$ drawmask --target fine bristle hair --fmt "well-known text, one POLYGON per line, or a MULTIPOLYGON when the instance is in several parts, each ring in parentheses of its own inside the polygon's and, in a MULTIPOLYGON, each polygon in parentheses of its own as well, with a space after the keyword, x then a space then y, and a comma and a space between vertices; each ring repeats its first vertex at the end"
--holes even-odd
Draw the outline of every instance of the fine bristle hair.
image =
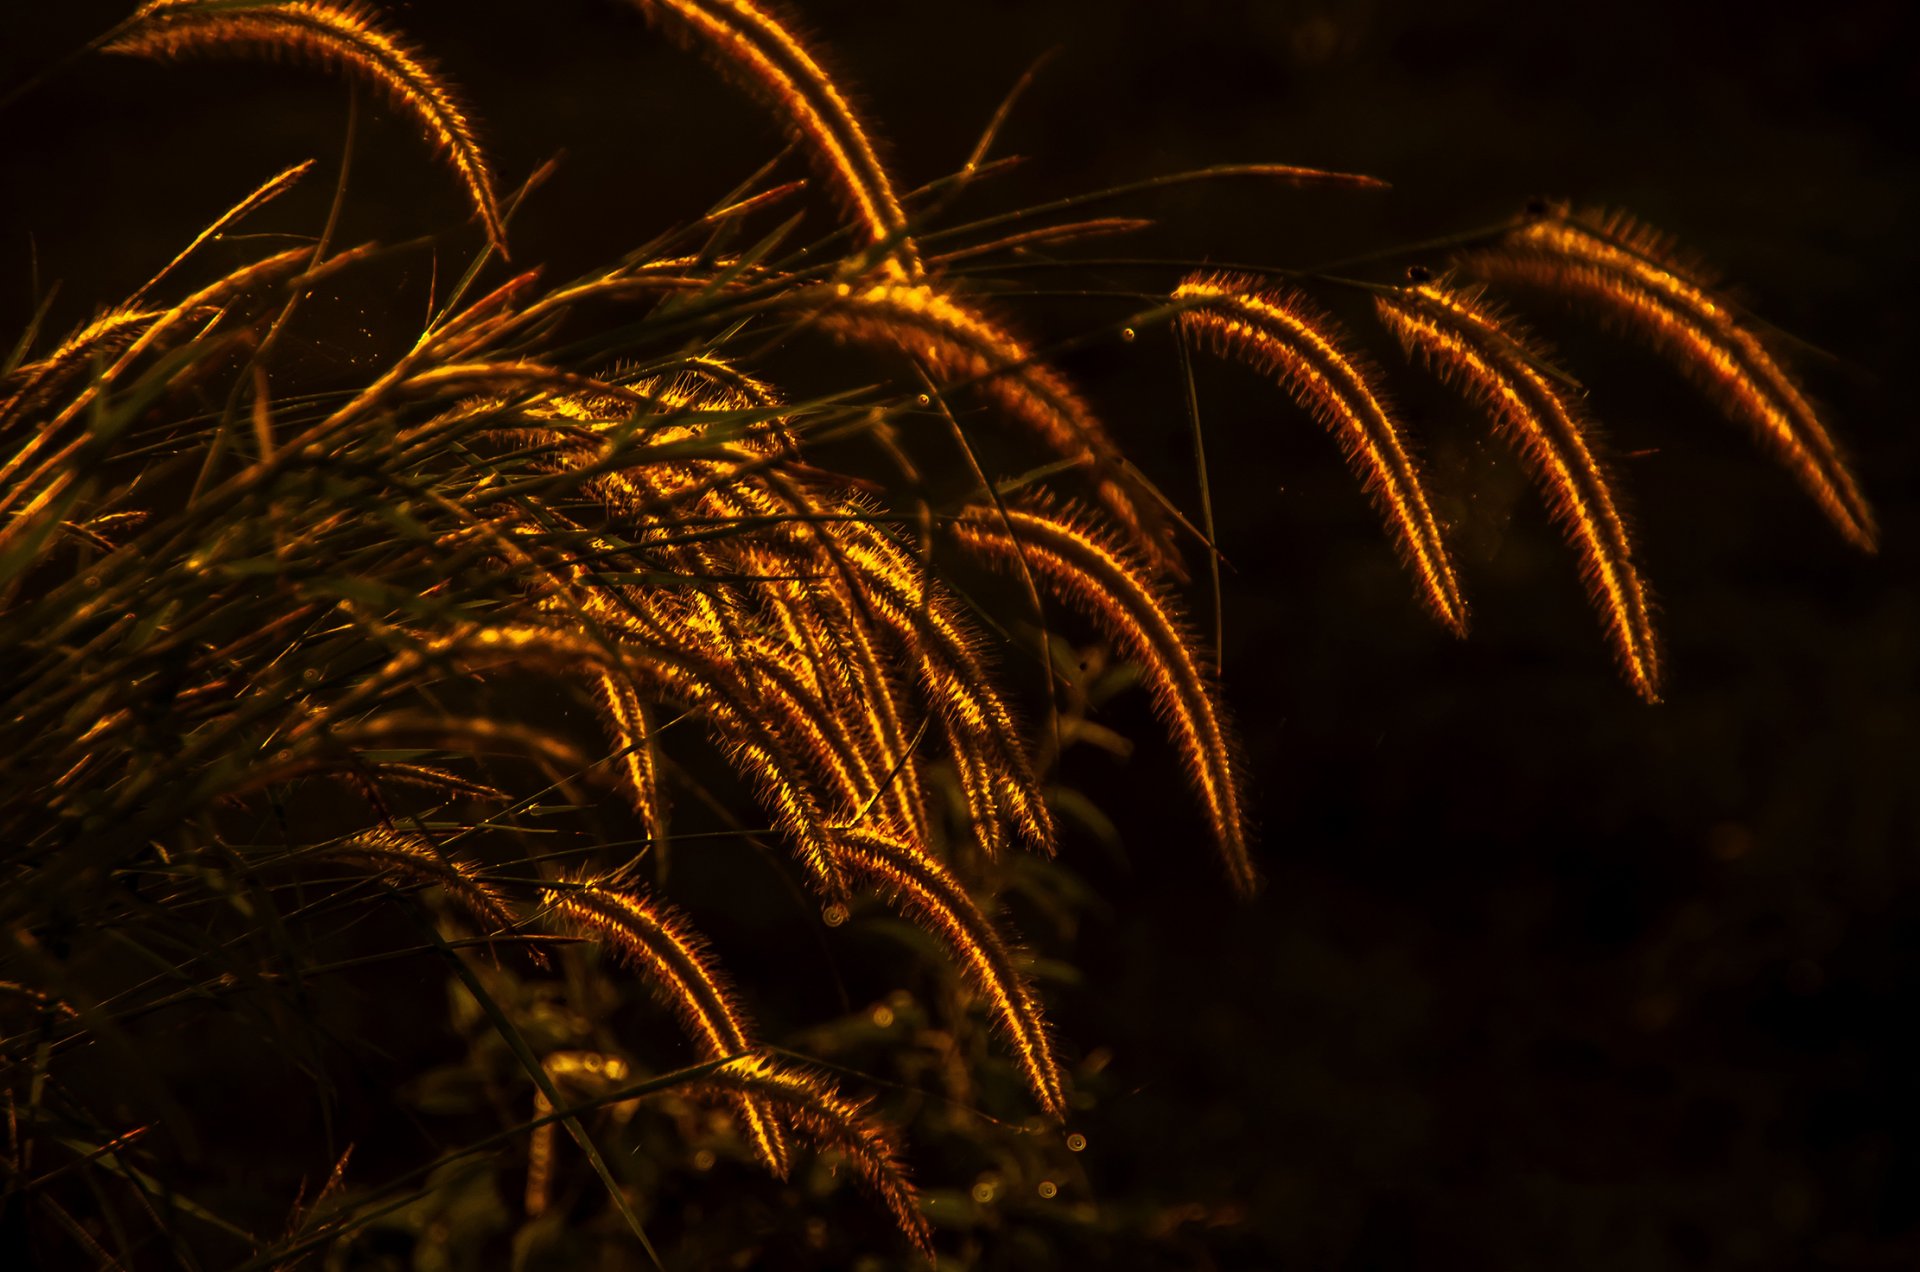
MULTIPOLYGON (((670 1009, 707 1059, 735 1056, 753 1049, 744 1012, 689 925, 671 908, 636 892, 606 887, 588 878, 541 890, 546 913, 573 932, 601 942, 625 964, 644 975, 659 1001, 670 1009)), ((778 1121, 762 1103, 749 1098, 741 1102, 739 1110, 759 1155, 774 1174, 783 1178, 788 1168, 788 1152, 778 1121)))
POLYGON ((846 522, 835 531, 839 549, 860 574, 864 602, 902 650, 918 663, 922 686, 947 731, 975 829, 990 854, 998 850, 1001 838, 998 827, 1002 813, 1032 849, 1051 855, 1055 845, 1055 830, 1012 710, 997 691, 985 659, 983 645, 945 588, 934 587, 917 560, 881 528, 868 522, 846 522))
POLYGON ((1193 784, 1206 809, 1220 854, 1235 888, 1245 895, 1258 889, 1259 875, 1251 860, 1243 778, 1233 729, 1217 696, 1208 662, 1182 606, 1135 555, 1100 529, 1096 518, 1073 506, 1057 507, 1042 497, 1032 497, 1018 507, 969 507, 951 525, 959 541, 1001 569, 1019 569, 1022 561, 1043 587, 1096 622, 1124 655, 1138 663, 1151 690, 1156 711, 1167 724, 1193 784))
MULTIPOLYGON (((1331 434, 1348 511, 1387 530, 1366 558, 1456 633, 1468 619, 1437 497, 1348 316, 1464 393, 1476 449, 1511 444, 1572 550, 1625 680, 1655 701, 1663 672, 1639 560, 1579 384, 1482 292, 1416 269, 1397 287, 1370 272, 1426 252, 1466 252, 1484 275, 1545 285, 1656 345, 1766 439, 1851 540, 1872 546, 1872 514, 1766 328, 1664 239, 1627 219, 1545 205, 1527 220, 1372 249, 1317 269, 1203 266, 1075 246, 1193 205, 1165 194, 1225 179, 1339 191, 1380 181, 1262 162, 1126 175, 1036 198, 1002 145, 1025 75, 959 168, 896 187, 835 66, 778 0, 626 0, 611 12, 638 56, 716 63, 706 97, 771 106, 764 163, 713 154, 729 186, 623 201, 621 166, 548 185, 569 138, 520 139, 554 157, 502 189, 462 102, 382 0, 119 0, 124 21, 2 91, 34 145, 67 147, 22 214, 61 219, 22 263, 33 312, 0 359, 0 846, 0 1053, 6 1057, 6 1247, 49 1266, 350 1263, 382 1243, 423 1268, 487 1257, 668 1267, 913 1261, 879 1206, 922 1255, 991 1264, 1081 1244, 1177 1255, 1190 1235, 1113 1205, 1095 1213, 1063 1119, 1109 1099, 1098 1052, 1067 1068, 1040 990, 1073 978, 1077 930, 1102 903, 1057 851, 1055 817, 1112 845, 1112 807, 1074 745, 1123 756, 1134 740, 1114 695, 1139 682, 1165 735, 1126 810, 1189 809, 1177 847, 1216 851, 1236 893, 1257 891, 1252 778, 1229 717, 1218 657, 1249 523, 1258 473, 1214 483, 1193 346, 1254 370, 1261 419, 1331 434), (229 53, 337 88, 346 117, 310 162, 223 177, 255 106, 199 79, 229 53), (98 101, 185 106, 230 124, 196 154, 126 155, 155 129, 71 110, 73 70, 128 81, 98 101), (187 1149, 284 1108, 339 1107, 248 1165, 243 1196, 187 1149), (1194 525, 1119 442, 1185 416, 1194 525), (506 228, 533 193, 578 199, 548 219, 565 273, 503 263, 506 228), (1187 412, 1139 396, 1119 345, 1166 330, 1187 412), (327 1130, 390 1124, 396 1091, 431 1124, 347 1161, 327 1130), (404 161, 368 189, 356 119, 375 101, 404 161), (1209 553, 1213 623, 1194 622, 1180 552, 1191 538, 1209 553), (641 230, 575 274, 610 206, 641 230), (931 1126, 924 1201, 903 1169, 903 1134, 931 1126), (188 211, 199 228, 147 256, 146 230, 188 211), (288 1209, 274 1192, 336 1164, 319 1194, 288 1209), (130 271, 106 292, 47 285, 45 267, 72 280, 130 271), (295 1083, 206 1083, 209 1059, 222 1075, 282 1074, 295 1083)), ((730 139, 670 74, 647 93, 603 79, 611 47, 552 71, 579 105, 659 111, 633 136, 730 139)), ((522 5, 495 69, 594 38, 566 17, 522 5)), ((897 49, 888 76, 940 97, 921 50, 897 49)), ((1195 1002, 1139 1009, 1177 1034, 1195 1002)), ((1231 966, 1159 978, 1173 993, 1231 966)))
POLYGON ((1624 675, 1643 698, 1656 703, 1660 693, 1660 656, 1645 588, 1635 563, 1632 539, 1617 506, 1611 474, 1596 453, 1594 427, 1576 396, 1540 369, 1548 361, 1546 352, 1521 325, 1503 315, 1478 292, 1440 281, 1424 281, 1375 299, 1378 313, 1412 356, 1423 361, 1483 409, 1520 454, 1544 492, 1553 516, 1579 554, 1591 598, 1606 624, 1624 675))
POLYGON ((163 312, 120 305, 113 307, 76 331, 46 356, 25 364, 0 381, 0 432, 4 432, 17 419, 57 394, 68 380, 86 371, 93 359, 121 352, 162 316, 163 312))
MULTIPOLYGON (((481 936, 491 936, 511 932, 516 926, 516 919, 499 890, 485 880, 471 863, 442 853, 431 842, 416 833, 387 829, 362 832, 316 852, 317 859, 360 865, 384 876, 394 876, 418 884, 438 885, 470 919, 481 936)), ((532 955, 544 962, 537 949, 532 955)))
POLYGON ((931 1262, 933 1256, 931 1227, 920 1210, 916 1191, 906 1173, 892 1128, 868 1112, 863 1104, 840 1096, 826 1077, 791 1064, 779 1064, 758 1055, 731 1060, 702 1079, 703 1085, 777 1105, 795 1130, 820 1148, 838 1152, 852 1165, 861 1185, 883 1204, 916 1249, 931 1262))
POLYGON ((1036 998, 999 933, 948 868, 918 848, 877 833, 850 828, 839 834, 847 869, 879 891, 948 947, 967 981, 984 998, 992 1016, 1006 1034, 1032 1094, 1045 1114, 1057 1120, 1066 1113, 1065 1088, 1046 1023, 1036 998))
POLYGON ((752 784, 760 801, 794 845, 799 861, 820 890, 830 896, 845 895, 845 881, 822 802, 803 775, 805 766, 793 756, 784 736, 761 717, 749 671, 695 642, 676 648, 667 635, 684 616, 667 613, 659 603, 630 588, 616 601, 602 593, 586 597, 587 615, 620 635, 640 641, 650 656, 632 658, 629 668, 663 699, 691 710, 704 711, 738 772, 752 784))
POLYGON ((1183 281, 1171 296, 1182 308, 1176 324, 1221 355, 1275 376, 1298 403, 1334 435, 1344 455, 1386 518, 1395 541, 1434 613, 1456 634, 1465 635, 1468 612, 1438 523, 1431 511, 1419 468, 1407 449, 1400 424, 1384 403, 1380 375, 1367 361, 1348 349, 1335 323, 1298 291, 1247 275, 1194 274, 1183 281))
POLYGON ((595 674, 596 699, 610 732, 620 747, 618 763, 624 789, 655 847, 664 845, 666 838, 666 805, 655 754, 648 708, 624 677, 604 670, 595 674))
POLYGON ((1543 288, 1595 307, 1622 330, 1652 346, 1710 394, 1730 417, 1745 424, 1774 452, 1844 537, 1865 552, 1877 550, 1878 532, 1874 515, 1845 459, 1805 394, 1738 308, 1705 283, 1706 273, 1674 256, 1665 239, 1623 216, 1557 207, 1513 230, 1498 246, 1464 255, 1462 266, 1484 280, 1543 288))
POLYGON ((1035 357, 1024 342, 947 286, 885 282, 865 286, 837 285, 808 304, 821 328, 847 339, 892 349, 916 361, 942 383, 968 383, 1062 458, 1088 466, 1100 501, 1155 567, 1185 578, 1184 568, 1173 546, 1171 523, 1151 493, 1130 476, 1098 413, 1059 371, 1035 357))
POLYGON ((236 5, 215 0, 149 0, 104 51, 157 58, 228 52, 297 56, 353 71, 385 90, 398 103, 410 111, 426 128, 453 167, 491 243, 504 259, 507 254, 504 224, 494 191, 495 180, 477 138, 472 118, 438 68, 382 27, 368 5, 307 0, 236 5))
POLYGON ((717 64, 781 115, 790 133, 804 145, 844 199, 852 215, 874 245, 888 247, 887 271, 897 276, 917 276, 921 269, 900 202, 865 128, 839 88, 800 39, 764 4, 746 0, 632 0, 650 19, 661 21, 691 46, 707 52, 717 64))

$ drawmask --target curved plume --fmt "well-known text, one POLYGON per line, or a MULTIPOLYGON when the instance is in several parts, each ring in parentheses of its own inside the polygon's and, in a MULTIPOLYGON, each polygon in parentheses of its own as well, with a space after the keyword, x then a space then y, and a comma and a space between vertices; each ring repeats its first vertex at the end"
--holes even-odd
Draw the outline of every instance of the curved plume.
MULTIPOLYGON (((734 1056, 753 1049, 744 1014, 688 925, 671 909, 638 894, 604 887, 590 880, 578 880, 564 887, 542 889, 542 899, 549 912, 574 932, 603 943, 631 967, 645 974, 660 1001, 676 1015, 707 1058, 734 1056)), ((739 1110, 761 1157, 772 1172, 783 1178, 788 1168, 787 1148, 776 1119, 761 1101, 742 1099, 739 1110)))
POLYGON ((609 729, 623 748, 619 763, 622 780, 633 809, 657 849, 666 842, 666 801, 659 774, 648 709, 623 678, 601 669, 595 676, 595 695, 609 729))
POLYGON ((757 1055, 735 1059, 702 1078, 702 1084, 780 1106, 796 1130, 820 1147, 840 1151, 852 1165, 862 1184, 884 1205, 919 1252, 932 1260, 932 1232, 917 1203, 917 1196, 900 1159, 900 1150, 888 1126, 867 1112, 864 1104, 840 1097, 827 1078, 793 1066, 776 1064, 757 1055))
POLYGON ((1514 231, 1499 247, 1464 256, 1462 265, 1482 279, 1543 287, 1600 306, 1626 331, 1656 348, 1718 400, 1728 415, 1749 425, 1793 474, 1843 536, 1864 551, 1876 551, 1878 533, 1873 513, 1842 454, 1803 393, 1733 306, 1709 287, 1702 272, 1679 259, 1665 240, 1624 216, 1572 211, 1561 205, 1514 231))
POLYGON ((852 730, 864 733, 878 772, 889 775, 881 799, 911 840, 926 842, 928 835, 927 799, 904 724, 906 712, 899 690, 877 647, 880 632, 863 600, 867 581, 851 566, 829 527, 816 521, 812 513, 850 511, 843 504, 809 491, 778 494, 744 485, 717 494, 716 504, 729 516, 763 517, 772 533, 759 540, 754 555, 762 574, 791 576, 770 581, 760 590, 792 650, 804 653, 803 663, 821 696, 838 704, 852 730))
POLYGON ((952 524, 956 538, 998 566, 1017 569, 1021 560, 1058 596, 1096 621, 1123 652, 1142 667, 1159 714, 1168 724, 1207 812, 1222 856, 1235 887, 1245 894, 1255 890, 1259 880, 1248 851, 1249 833, 1236 742, 1190 625, 1178 601, 1152 580, 1149 571, 1128 552, 1094 528, 1092 519, 1073 510, 1057 511, 1041 502, 1025 508, 969 508, 952 524))
POLYGON ((892 245, 898 258, 888 257, 889 273, 918 276, 920 267, 899 200, 863 126, 839 89, 804 45, 762 5, 746 0, 632 0, 650 19, 664 19, 691 44, 707 49, 716 63, 739 77, 743 85, 784 116, 789 131, 808 146, 825 175, 835 183, 860 227, 874 244, 892 245))
POLYGON ((1059 1120, 1065 1114, 1064 1087, 1047 1029, 1037 1001, 996 929, 972 900, 961 883, 943 864, 916 848, 880 834, 850 829, 839 835, 846 868, 891 898, 894 904, 946 944, 960 964, 963 975, 986 1000, 994 1017, 1006 1032, 1032 1093, 1048 1115, 1059 1120))
POLYGON ((1517 449, 1545 492, 1553 517, 1579 552, 1592 600, 1608 627, 1621 668, 1640 695, 1650 702, 1659 701, 1660 661, 1645 590, 1633 558, 1632 540, 1616 507, 1610 474, 1591 448, 1592 424, 1574 398, 1538 369, 1547 355, 1520 325, 1501 315, 1475 291, 1460 290, 1442 282, 1426 282, 1376 299, 1377 310, 1411 355, 1417 355, 1487 412, 1517 449))
MULTIPOLYGON (((416 883, 438 885, 468 916, 483 937, 513 930, 518 924, 499 890, 486 882, 471 863, 444 854, 422 836, 394 830, 373 830, 349 837, 314 854, 319 859, 353 864, 387 875, 397 875, 416 883)), ((537 951, 531 951, 544 966, 544 957, 537 951)))
POLYGON ((969 383, 1063 458, 1090 466, 1100 502, 1133 536, 1140 551, 1156 566, 1184 578, 1167 518, 1141 483, 1128 477, 1119 451, 1089 403, 1055 369, 1037 360, 1021 340, 950 292, 931 285, 885 282, 868 286, 840 285, 808 298, 808 309, 823 329, 865 344, 877 344, 919 361, 935 378, 969 383))
POLYGON ((93 358, 117 354, 140 337, 147 328, 166 315, 164 310, 144 310, 123 305, 111 308, 73 333, 48 355, 24 365, 0 381, 0 387, 7 395, 0 398, 0 429, 42 404, 60 390, 68 380, 88 370, 93 358))
POLYGON ((1432 609, 1457 635, 1466 632, 1467 612, 1440 530, 1430 509, 1418 468, 1403 444, 1400 426, 1380 400, 1378 372, 1343 346, 1333 322, 1299 293, 1249 276, 1196 274, 1183 281, 1171 298, 1189 305, 1175 320, 1181 328, 1210 344, 1216 352, 1276 376, 1294 399, 1334 434, 1349 462, 1388 520, 1404 558, 1413 570, 1432 609))
POLYGON ((618 598, 594 593, 586 597, 586 613, 610 631, 639 640, 646 655, 630 659, 628 665, 637 677, 643 675, 664 699, 707 712, 711 724, 730 750, 734 768, 757 787, 757 795, 782 831, 793 839, 801 865, 825 894, 838 897, 846 891, 837 845, 829 829, 829 821, 782 733, 769 727, 758 709, 756 692, 750 687, 751 668, 737 667, 725 654, 717 655, 694 642, 678 644, 667 636, 677 617, 661 612, 633 589, 625 589, 618 598))
POLYGON ((505 234, 489 165, 479 145, 470 116, 435 66, 383 29, 366 6, 311 0, 235 5, 205 0, 150 0, 135 13, 126 30, 103 48, 108 52, 160 58, 233 51, 303 56, 356 72, 381 87, 424 124, 454 168, 495 249, 506 257, 505 234))
POLYGON ((999 847, 998 806, 1031 847, 1050 854, 1054 847, 1054 827, 1010 708, 999 694, 978 649, 979 641, 950 596, 927 580, 919 561, 871 522, 843 521, 834 531, 838 547, 858 573, 864 601, 882 626, 892 631, 899 646, 918 662, 923 689, 946 727, 977 831, 990 854, 999 847))
MULTIPOLYGON (((678 385, 644 381, 641 387, 661 410, 743 411, 753 421, 744 443, 716 443, 713 459, 679 458, 665 462, 625 465, 584 482, 642 543, 675 536, 675 524, 753 525, 752 532, 695 537, 691 542, 649 544, 661 561, 692 577, 734 580, 724 590, 738 595, 723 635, 758 683, 763 705, 777 709, 784 735, 850 814, 877 798, 881 816, 915 841, 926 839, 925 797, 905 742, 896 690, 872 648, 869 618, 856 597, 866 590, 867 580, 838 572, 820 545, 832 546, 831 535, 811 518, 833 507, 828 498, 774 493, 778 483, 733 475, 742 462, 789 447, 778 421, 762 424, 756 418, 775 404, 770 390, 715 359, 696 359, 678 385), (762 605, 772 624, 753 622, 753 603, 762 605)), ((625 421, 604 415, 619 404, 556 397, 537 412, 580 421, 593 431, 570 443, 557 439, 545 466, 563 469, 597 461, 603 454, 592 433, 625 421)), ((702 429, 666 424, 649 432, 649 443, 669 447, 702 436, 702 429)))

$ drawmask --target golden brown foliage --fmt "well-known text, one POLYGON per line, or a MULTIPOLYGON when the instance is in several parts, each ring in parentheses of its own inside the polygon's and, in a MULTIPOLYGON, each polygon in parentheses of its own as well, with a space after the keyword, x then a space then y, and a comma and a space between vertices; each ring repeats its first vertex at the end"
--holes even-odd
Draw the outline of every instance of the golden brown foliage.
MULTIPOLYGON (((494 279, 504 220, 471 119, 435 69, 355 3, 303 0, 150 0, 97 47, 151 58, 218 52, 308 57, 379 85, 434 136, 486 227, 489 245, 404 354, 352 384, 308 384, 274 341, 318 282, 345 287, 375 245, 331 252, 331 234, 232 270, 170 304, 152 297, 182 262, 299 179, 307 164, 271 176, 138 288, 36 357, 37 319, 0 380, 0 678, 14 707, 1 756, 9 878, 0 926, 30 956, 35 914, 104 913, 137 937, 159 894, 230 922, 158 1000, 137 984, 90 996, 0 979, 43 1017, 30 1063, 36 1086, 128 1016, 242 985, 258 932, 336 912, 363 877, 439 888, 486 940, 515 929, 517 904, 636 970, 706 1060, 647 1086, 584 1013, 618 997, 552 978, 499 1003, 454 950, 437 943, 538 1091, 530 1130, 527 1211, 550 1206, 556 1122, 566 1122, 644 1247, 629 1197, 557 1093, 582 1094, 624 1126, 641 1093, 695 1083, 729 1101, 751 1152, 784 1176, 791 1133, 845 1159, 923 1254, 933 1243, 891 1129, 813 1070, 772 1061, 691 923, 664 901, 673 810, 695 796, 755 848, 779 840, 834 919, 858 893, 877 894, 941 949, 966 994, 940 996, 948 1098, 972 1109, 955 1027, 978 1004, 1046 1118, 1065 1118, 1069 1092, 1038 996, 997 914, 1001 891, 1067 877, 1002 849, 1056 850, 1047 747, 1033 744, 986 635, 1001 624, 934 567, 939 534, 1091 619, 1146 680, 1237 890, 1255 890, 1247 786, 1211 659, 1176 594, 1178 512, 1127 464, 1090 399, 958 276, 1148 223, 1126 215, 1044 223, 1087 202, 1215 176, 1362 188, 1374 179, 1275 164, 1230 165, 1114 187, 962 225, 923 267, 911 221, 847 96, 764 0, 633 0, 772 106, 838 196, 852 228, 800 246, 787 227, 732 255, 727 240, 807 184, 749 185, 606 270, 549 288, 536 269, 494 279), (823 335, 909 361, 922 381, 786 399, 759 371, 823 335), (949 394, 984 399, 1052 461, 1001 484, 985 471, 949 394), (770 830, 736 818, 678 742, 700 730, 764 809, 770 830), (341 861, 358 872, 337 898, 273 915, 286 866, 341 861), (912 426, 937 405, 967 466, 936 471, 912 426), (526 849, 496 875, 442 848, 501 841, 526 849), (286 815, 349 794, 324 831, 286 815), (585 705, 606 736, 585 750, 570 709, 585 705), (906 479, 892 488, 866 475, 875 453, 906 479), (1092 496, 1082 504, 1049 492, 1060 473, 1092 496), (512 1013, 544 1027, 530 1044, 512 1013)), ((1749 321, 1661 243, 1628 222, 1555 209, 1471 258, 1478 270, 1583 296, 1655 342, 1768 439, 1849 538, 1870 548, 1873 519, 1823 426, 1749 321)), ((1573 544, 1628 678, 1652 701, 1661 667, 1632 545, 1576 395, 1528 335, 1476 291, 1319 277, 1305 285, 1364 291, 1406 346, 1466 390, 1520 450, 1573 544)), ((1128 337, 1165 327, 1271 375, 1339 441, 1434 612, 1461 633, 1467 612, 1423 477, 1375 370, 1303 290, 1246 274, 1194 273, 1170 294, 1158 273, 1128 337)), ((986 179, 998 117, 950 188, 986 179)), ((89 1228, 67 1224, 90 1259, 112 1259, 89 1228)), ((328 1238, 295 1209, 302 1252, 328 1238)), ((300 876, 290 892, 341 883, 300 876)))
POLYGON ((363 866, 383 875, 397 876, 413 883, 437 885, 465 912, 483 937, 512 931, 518 924, 500 891, 481 877, 481 872, 470 863, 442 852, 421 834, 396 830, 373 830, 352 836, 315 854, 318 858, 363 866))
POLYGON ((1036 999, 1004 941, 950 870, 920 849, 877 833, 848 829, 840 837, 849 870, 890 897, 901 910, 943 941, 1008 1037, 1031 1090, 1045 1112, 1058 1120, 1066 1115, 1065 1091, 1046 1023, 1036 999))

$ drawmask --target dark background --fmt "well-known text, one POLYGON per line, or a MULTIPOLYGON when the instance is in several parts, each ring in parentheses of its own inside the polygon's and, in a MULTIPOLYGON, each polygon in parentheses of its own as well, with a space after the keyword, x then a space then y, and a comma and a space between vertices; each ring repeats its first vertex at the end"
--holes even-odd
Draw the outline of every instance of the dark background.
MULTIPOLYGON (((1052 995, 1072 1049, 1109 1048, 1119 1089, 1084 1125, 1093 1195, 1154 1198, 1171 1208, 1155 1257, 1197 1267, 1893 1268, 1920 1260, 1920 1050, 1909 1027, 1920 992, 1914 375, 1913 114, 1920 91, 1906 4, 1751 5, 818 3, 803 10, 914 185, 955 168, 1005 90, 1039 53, 1057 50, 1002 138, 1031 162, 954 213, 982 212, 1204 162, 1277 160, 1372 172, 1395 182, 1387 195, 1194 186, 1128 204, 1165 227, 1111 252, 1306 265, 1492 223, 1538 193, 1630 209, 1702 252, 1761 314, 1812 345, 1797 358, 1882 515, 1884 550, 1866 559, 1847 549, 1785 475, 1655 358, 1544 307, 1527 309, 1584 381, 1613 441, 1667 642, 1668 703, 1644 708, 1614 676, 1575 568, 1510 454, 1378 341, 1424 449, 1476 613, 1472 640, 1456 643, 1422 615, 1371 513, 1324 438, 1252 376, 1209 364, 1199 373, 1226 574, 1225 683, 1249 746, 1269 888, 1251 905, 1230 897, 1141 703, 1119 703, 1108 722, 1143 741, 1126 767, 1076 756, 1067 772, 1125 827, 1126 869, 1090 849, 1076 859, 1112 906, 1069 950, 1087 983, 1052 995)), ((778 145, 764 114, 612 4, 472 5, 418 1, 394 13, 468 89, 509 183, 564 145, 562 172, 515 227, 516 256, 565 278, 704 208, 778 145)), ((41 280, 66 279, 55 328, 86 318, 91 298, 122 293, 262 174, 298 157, 337 155, 344 94, 318 74, 221 62, 185 70, 94 62, 7 111, 0 315, 14 331, 31 310, 29 232, 41 280)), ((1195 497, 1178 366, 1164 337, 1070 359, 1138 461, 1189 508, 1195 497)), ((412 234, 460 220, 456 193, 421 170, 402 123, 368 111, 346 236, 412 234)), ((5 80, 86 38, 122 10, 77 4, 10 13, 5 80)), ((1118 316, 1111 307, 1058 301, 1015 309, 1030 331, 1064 333, 1118 316)))

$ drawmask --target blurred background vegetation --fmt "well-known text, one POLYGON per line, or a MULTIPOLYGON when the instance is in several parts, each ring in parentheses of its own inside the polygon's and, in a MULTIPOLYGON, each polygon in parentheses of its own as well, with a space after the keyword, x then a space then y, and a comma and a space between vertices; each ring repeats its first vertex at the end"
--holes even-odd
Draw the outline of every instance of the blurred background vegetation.
MULTIPOLYGON (((1042 986, 1095 1104, 1072 1124, 1086 1148, 1067 1157, 926 1109, 906 1113, 920 1182, 968 1207, 979 1267, 1907 1268, 1920 1256, 1920 1051, 1908 1026, 1920 994, 1920 563, 1914 514, 1915 178, 1909 119, 1920 98, 1908 5, 1402 4, 875 4, 812 0, 803 11, 883 133, 906 186, 954 169, 1003 94, 1038 54, 1054 51, 1004 135, 1030 162, 972 197, 1009 206, 1200 163, 1268 159, 1370 172, 1394 181, 1386 196, 1194 186, 1146 202, 1163 225, 1113 253, 1309 265, 1501 220, 1535 193, 1628 208, 1703 252, 1765 317, 1811 344, 1799 363, 1854 457, 1886 530, 1878 558, 1853 556, 1792 486, 1659 363, 1577 321, 1529 311, 1580 372, 1614 443, 1669 650, 1668 703, 1645 709, 1613 675, 1569 557, 1512 458, 1441 391, 1401 380, 1476 610, 1473 639, 1456 644, 1422 616, 1366 505, 1320 435, 1253 377, 1205 367, 1200 382, 1225 574, 1225 685, 1249 745, 1269 888, 1249 905, 1229 896, 1184 799, 1167 798, 1171 760, 1138 694, 1098 704, 1098 719, 1138 743, 1129 757, 1070 751, 1063 775, 1120 829, 1112 845, 1083 832, 1064 872, 1014 897, 1016 922, 1057 970, 1042 986)), ((762 114, 613 3, 453 5, 417 0, 392 11, 469 91, 503 173, 522 174, 563 148, 563 168, 515 224, 516 258, 567 276, 701 211, 779 146, 762 114)), ((41 281, 64 279, 56 330, 142 278, 253 179, 339 145, 345 94, 325 75, 223 62, 177 68, 90 62, 10 110, 0 229, 0 321, 19 330, 41 281)), ((244 1109, 229 1142, 200 1145, 210 1180, 287 1192, 326 1163, 277 1157, 276 1145, 320 1135, 402 1159, 472 1092, 408 1078, 401 1128, 391 1118, 402 1075, 485 1068, 437 964, 343 988, 328 1029, 379 1044, 332 1099, 288 1102, 289 1072, 226 1064, 217 1020, 151 1051, 152 1074, 244 1109)), ((896 1000, 890 929, 855 917, 799 971, 777 899, 740 905, 737 848, 676 854, 674 897, 698 915, 743 985, 792 987, 793 998, 754 997, 770 1038, 834 1025, 836 1054, 914 1082, 917 997, 896 1000)), ((806 1237, 779 1258, 823 1267, 888 1238, 856 1200, 789 1214, 791 1196, 713 1158, 661 1185, 662 1239, 704 1266, 703 1228, 784 1223, 806 1237)), ((1180 502, 1194 502, 1181 379, 1170 345, 1144 340, 1071 360, 1135 460, 1180 502)), ((462 220, 455 191, 422 167, 402 124, 369 119, 342 238, 399 237, 462 220)), ((120 17, 121 5, 71 4, 10 12, 0 74, 9 83, 120 17)), ((505 1222, 483 1200, 437 1215, 449 1267, 499 1259, 505 1222)), ((313 359, 369 358, 386 314, 345 315, 313 359)), ((1067 335, 1112 313, 1063 298, 1020 305, 1028 327, 1067 335)), ((297 196, 316 223, 329 193, 319 181, 297 196)))

